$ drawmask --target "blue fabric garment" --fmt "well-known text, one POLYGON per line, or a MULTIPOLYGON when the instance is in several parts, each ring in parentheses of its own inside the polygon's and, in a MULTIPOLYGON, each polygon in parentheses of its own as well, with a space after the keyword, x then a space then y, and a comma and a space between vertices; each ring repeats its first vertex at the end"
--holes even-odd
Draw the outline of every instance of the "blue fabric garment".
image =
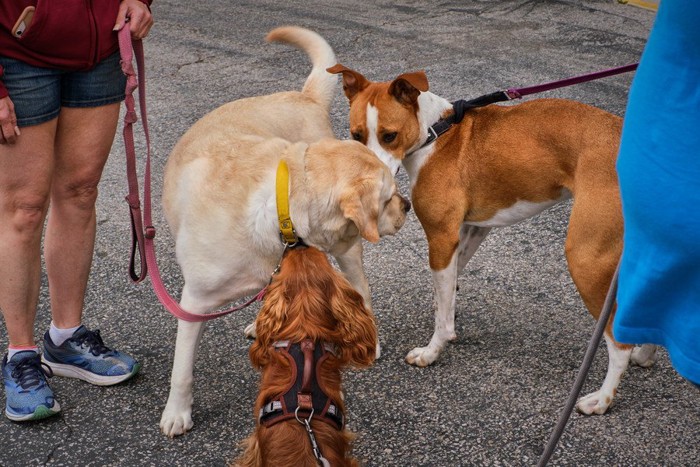
POLYGON ((619 278, 618 307, 613 327, 613 335, 618 342, 634 344, 651 343, 666 347, 673 365, 680 374, 696 384, 700 384, 700 26, 700 3, 694 0, 662 0, 651 32, 630 90, 617 166, 620 183, 625 227, 623 253, 619 278))

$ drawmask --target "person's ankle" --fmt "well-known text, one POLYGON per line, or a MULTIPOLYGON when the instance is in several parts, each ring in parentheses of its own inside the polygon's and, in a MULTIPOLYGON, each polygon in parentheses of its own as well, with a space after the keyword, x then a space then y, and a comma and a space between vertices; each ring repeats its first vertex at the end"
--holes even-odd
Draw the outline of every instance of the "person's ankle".
POLYGON ((49 335, 52 341, 56 346, 60 346, 67 340, 71 338, 76 330, 82 325, 80 324, 73 327, 63 329, 56 326, 52 320, 49 331, 49 335))
POLYGON ((20 346, 10 345, 8 347, 8 361, 12 359, 14 355, 20 352, 27 351, 32 351, 36 353, 40 353, 39 352, 38 346, 34 345, 24 345, 20 346))

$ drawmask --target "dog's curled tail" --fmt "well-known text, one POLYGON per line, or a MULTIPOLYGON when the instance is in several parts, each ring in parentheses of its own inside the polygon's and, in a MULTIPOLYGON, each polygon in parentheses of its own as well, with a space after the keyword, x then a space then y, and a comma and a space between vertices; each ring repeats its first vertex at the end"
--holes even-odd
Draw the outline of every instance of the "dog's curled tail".
POLYGON ((331 47, 322 36, 310 30, 294 26, 284 26, 276 28, 269 32, 265 39, 269 42, 280 42, 290 44, 306 52, 311 60, 313 67, 302 89, 302 93, 308 96, 329 110, 337 83, 337 76, 327 72, 326 69, 336 64, 335 55, 331 47))

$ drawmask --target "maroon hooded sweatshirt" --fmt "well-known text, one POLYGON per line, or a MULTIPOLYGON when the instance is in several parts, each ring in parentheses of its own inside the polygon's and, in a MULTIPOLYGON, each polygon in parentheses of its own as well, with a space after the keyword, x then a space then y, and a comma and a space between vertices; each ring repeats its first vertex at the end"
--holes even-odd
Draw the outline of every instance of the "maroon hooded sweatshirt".
MULTIPOLYGON (((73 71, 89 70, 99 62, 118 50, 117 32, 113 31, 121 0, 0 0, 0 56, 16 59, 34 66, 73 71), (27 6, 35 6, 33 18, 20 37, 14 37, 11 31, 27 6)), ((3 69, 0 65, 0 98, 6 97, 8 93, 1 80, 3 69)), ((150 6, 152 0, 139 0, 150 6)))

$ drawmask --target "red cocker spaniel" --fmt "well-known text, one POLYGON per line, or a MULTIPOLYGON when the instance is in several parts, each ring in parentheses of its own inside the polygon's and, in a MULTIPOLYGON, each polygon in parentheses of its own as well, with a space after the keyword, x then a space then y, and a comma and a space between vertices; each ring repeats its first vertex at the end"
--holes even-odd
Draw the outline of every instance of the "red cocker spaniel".
POLYGON ((262 370, 262 379, 254 413, 257 419, 255 432, 244 442, 245 452, 234 464, 240 466, 282 466, 315 467, 329 464, 334 467, 357 465, 357 461, 348 455, 353 434, 345 429, 345 410, 341 388, 341 369, 346 366, 367 367, 373 362, 376 353, 377 333, 373 314, 364 305, 363 298, 329 262, 325 254, 313 247, 289 249, 284 256, 279 273, 274 276, 256 321, 257 338, 250 350, 250 359, 254 366, 262 370))

